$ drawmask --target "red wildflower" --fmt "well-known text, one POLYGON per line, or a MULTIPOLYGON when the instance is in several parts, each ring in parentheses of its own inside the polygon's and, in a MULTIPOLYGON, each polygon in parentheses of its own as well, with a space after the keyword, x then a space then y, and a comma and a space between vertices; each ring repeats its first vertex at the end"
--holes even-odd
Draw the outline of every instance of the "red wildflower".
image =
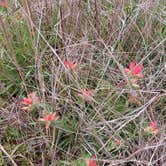
POLYGON ((153 122, 150 122, 149 126, 146 127, 145 130, 147 132, 156 134, 159 133, 159 129, 157 127, 157 123, 155 121, 151 121, 153 122))
POLYGON ((133 63, 132 61, 129 66, 129 68, 125 68, 124 70, 127 74, 131 74, 134 78, 135 77, 143 78, 142 69, 143 71, 143 66, 141 65, 135 65, 134 61, 133 63))
POLYGON ((20 100, 20 105, 32 105, 33 101, 32 103, 32 99, 28 98, 24 98, 21 102, 20 100))
POLYGON ((84 89, 83 88, 82 93, 78 93, 78 96, 82 98, 83 100, 87 100, 92 99, 92 98, 94 91, 93 89, 88 90, 84 89))
POLYGON ((93 156, 92 157, 89 162, 89 165, 87 166, 97 166, 96 161, 96 156, 95 155, 93 156))
POLYGON ((157 127, 157 123, 154 121, 150 122, 150 125, 149 126, 152 132, 157 133, 159 132, 159 129, 157 127))
POLYGON ((33 102, 31 98, 25 98, 21 101, 20 102, 21 107, 22 106, 21 110, 27 111, 30 112, 30 107, 32 106, 33 102))
POLYGON ((42 118, 39 118, 39 121, 46 122, 46 129, 48 129, 51 123, 52 122, 57 120, 58 118, 59 120, 59 116, 55 113, 57 112, 53 113, 50 113, 46 115, 42 118))
POLYGON ((7 4, 7 0, 1 0, 0 5, 2 7, 7 7, 8 3, 7 4))
POLYGON ((20 101, 20 105, 22 106, 21 110, 30 111, 30 108, 33 104, 38 102, 39 100, 40 99, 36 96, 36 92, 31 92, 33 93, 29 93, 27 96, 27 97, 20 101))
POLYGON ((71 61, 64 61, 64 66, 68 69, 74 69, 76 67, 76 63, 75 63, 71 61))

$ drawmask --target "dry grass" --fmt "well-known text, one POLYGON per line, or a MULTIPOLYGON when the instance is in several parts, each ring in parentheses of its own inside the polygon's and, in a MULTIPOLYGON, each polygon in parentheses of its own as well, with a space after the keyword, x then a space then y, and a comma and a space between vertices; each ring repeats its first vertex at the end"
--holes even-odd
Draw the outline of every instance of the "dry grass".
POLYGON ((89 157, 95 154, 99 165, 134 166, 166 166, 166 68, 164 67, 166 63, 165 43, 166 39, 165 13, 166 3, 161 0, 146 1, 124 0, 105 1, 89 0, 60 0, 56 1, 50 0, 45 0, 21 1, 13 0, 6 9, 0 8, 1 15, 0 34, 0 144, 0 165, 25 165, 59 166, 63 165, 80 166, 85 166, 84 159, 89 157), (130 80, 124 71, 131 61, 135 61, 138 64, 143 64, 143 70, 144 78, 139 81, 140 88, 134 88, 131 84, 130 80), (30 92, 36 91, 41 100, 42 106, 34 108, 31 113, 21 111, 19 101, 30 92), (42 107, 53 112, 57 112, 60 118, 55 125, 51 125, 49 130, 46 130, 44 125, 38 122, 38 118, 42 115, 42 107), (77 95, 83 89, 94 89, 93 101, 83 101, 77 95), (146 132, 146 128, 151 121, 156 121, 158 126, 159 134, 150 133, 146 132), (70 71, 65 69, 64 60, 72 61, 77 64, 76 69, 70 71), (136 96, 136 101, 130 101, 129 99, 132 95, 136 96), (118 139, 119 145, 116 144, 118 139))

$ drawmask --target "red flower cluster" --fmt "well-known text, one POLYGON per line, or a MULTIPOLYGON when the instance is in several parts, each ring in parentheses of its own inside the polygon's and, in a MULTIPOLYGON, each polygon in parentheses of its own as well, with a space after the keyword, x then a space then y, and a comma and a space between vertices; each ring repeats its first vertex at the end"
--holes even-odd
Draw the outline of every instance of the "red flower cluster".
POLYGON ((27 97, 20 101, 21 109, 22 110, 30 112, 30 107, 35 103, 39 102, 39 98, 36 96, 36 92, 31 92, 33 93, 29 93, 27 96, 27 97))
POLYGON ((39 118, 39 121, 45 122, 46 124, 46 129, 48 129, 51 123, 52 122, 53 122, 59 119, 59 117, 56 112, 54 113, 51 112, 51 113, 46 114, 43 118, 39 118))
POLYGON ((124 70, 127 74, 131 74, 133 78, 134 77, 143 78, 144 77, 142 73, 143 67, 142 65, 137 65, 133 62, 131 62, 129 66, 129 68, 125 68, 124 70))
POLYGON ((75 63, 71 61, 64 61, 64 65, 67 69, 71 69, 70 70, 75 68, 76 67, 76 63, 75 63))
POLYGON ((87 166, 97 166, 96 160, 96 156, 95 155, 93 156, 92 157, 89 162, 89 165, 87 166))
POLYGON ((160 131, 159 130, 157 127, 157 123, 154 121, 150 122, 150 125, 149 126, 152 132, 156 134, 160 131))
POLYGON ((21 107, 22 105, 21 110, 22 110, 30 112, 30 107, 32 106, 33 102, 32 98, 30 98, 29 96, 25 98, 21 101, 20 102, 21 107))
POLYGON ((158 130, 157 123, 154 121, 150 122, 150 123, 145 129, 145 131, 150 133, 157 134, 159 133, 159 128, 158 130))
POLYGON ((20 103, 22 105, 32 105, 33 101, 32 103, 32 99, 28 98, 24 98, 20 103))
POLYGON ((94 90, 92 89, 89 90, 83 89, 81 93, 78 93, 78 96, 82 98, 84 100, 91 100, 94 92, 94 90))
MULTIPOLYGON (((31 110, 31 106, 34 104, 40 103, 39 97, 36 96, 36 92, 31 92, 33 93, 29 93, 27 96, 27 97, 20 101, 21 109, 22 110, 24 110, 30 112, 31 110)), ((46 129, 48 129, 51 123, 52 122, 57 120, 58 118, 59 120, 59 116, 55 113, 46 113, 45 109, 44 111, 43 109, 43 114, 44 114, 43 118, 39 118, 38 120, 46 123, 46 129)))
POLYGON ((2 7, 7 7, 8 5, 7 0, 1 0, 0 5, 2 7))
POLYGON ((143 67, 142 65, 137 65, 133 62, 131 62, 129 66, 129 68, 125 68, 124 71, 124 72, 130 76, 131 78, 131 82, 134 87, 139 88, 139 85, 137 83, 137 78, 143 78, 144 77, 142 73, 143 67))
POLYGON ((92 157, 88 159, 87 157, 85 160, 85 162, 87 166, 98 166, 97 162, 96 161, 96 156, 94 154, 92 157))

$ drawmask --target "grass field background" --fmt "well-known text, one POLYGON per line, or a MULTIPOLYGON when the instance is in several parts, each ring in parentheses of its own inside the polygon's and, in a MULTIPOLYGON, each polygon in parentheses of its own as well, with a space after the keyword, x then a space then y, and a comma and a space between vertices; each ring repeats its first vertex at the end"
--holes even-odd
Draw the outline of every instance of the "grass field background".
POLYGON ((90 0, 18 0, 8 0, 4 7, 1 0, 0 5, 0 166, 40 166, 134 166, 166 166, 166 160, 166 2, 162 0, 90 0), (28 109, 24 107, 29 105, 21 102, 31 98, 33 102, 28 109), (54 114, 58 115, 58 119, 50 119, 54 114), (132 61, 137 67, 131 69, 132 61), (96 157, 92 165, 92 156, 96 157))

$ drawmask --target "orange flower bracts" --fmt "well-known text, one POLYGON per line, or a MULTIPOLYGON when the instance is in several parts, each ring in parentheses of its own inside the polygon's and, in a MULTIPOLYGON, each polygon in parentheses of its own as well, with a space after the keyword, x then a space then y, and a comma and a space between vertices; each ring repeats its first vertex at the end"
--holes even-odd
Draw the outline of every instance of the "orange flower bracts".
POLYGON ((32 105, 39 102, 39 98, 36 96, 36 92, 31 92, 33 93, 29 93, 27 96, 27 97, 20 101, 21 110, 22 110, 30 112, 31 111, 30 108, 32 105))
POLYGON ((96 160, 96 156, 95 155, 93 156, 92 157, 88 159, 86 157, 85 161, 86 165, 89 166, 98 166, 96 160))
POLYGON ((46 114, 43 118, 39 118, 39 121, 47 123, 46 124, 46 129, 48 129, 51 123, 59 119, 59 117, 56 112, 54 113, 51 112, 51 113, 46 114))
POLYGON ((84 100, 89 100, 93 99, 94 90, 92 89, 89 90, 83 89, 81 93, 78 93, 79 98, 80 97, 84 100))
POLYGON ((151 121, 153 122, 150 122, 149 127, 153 133, 157 134, 159 131, 159 129, 157 127, 157 123, 155 121, 151 121))
POLYGON ((67 69, 71 70, 75 68, 76 67, 76 63, 75 63, 71 61, 64 61, 64 65, 66 68, 67 69))
POLYGON ((131 62, 129 66, 129 68, 126 68, 124 69, 125 73, 126 73, 132 76, 132 77, 143 78, 144 77, 142 73, 143 67, 142 65, 137 65, 133 62, 131 62))
POLYGON ((89 165, 87 166, 97 166, 96 161, 96 156, 92 156, 92 157, 89 162, 89 165))
POLYGON ((130 80, 133 87, 138 88, 140 87, 137 82, 138 80, 136 79, 139 79, 140 77, 140 79, 144 77, 143 73, 142 75, 143 66, 141 65, 137 65, 133 62, 131 62, 129 66, 129 68, 125 68, 124 71, 125 73, 129 75, 130 80))
POLYGON ((7 7, 8 5, 7 0, 1 0, 0 5, 2 7, 7 7))
POLYGON ((145 129, 145 131, 153 134, 158 134, 159 132, 159 128, 158 130, 157 123, 155 121, 151 121, 153 122, 150 122, 149 127, 148 125, 145 129))

